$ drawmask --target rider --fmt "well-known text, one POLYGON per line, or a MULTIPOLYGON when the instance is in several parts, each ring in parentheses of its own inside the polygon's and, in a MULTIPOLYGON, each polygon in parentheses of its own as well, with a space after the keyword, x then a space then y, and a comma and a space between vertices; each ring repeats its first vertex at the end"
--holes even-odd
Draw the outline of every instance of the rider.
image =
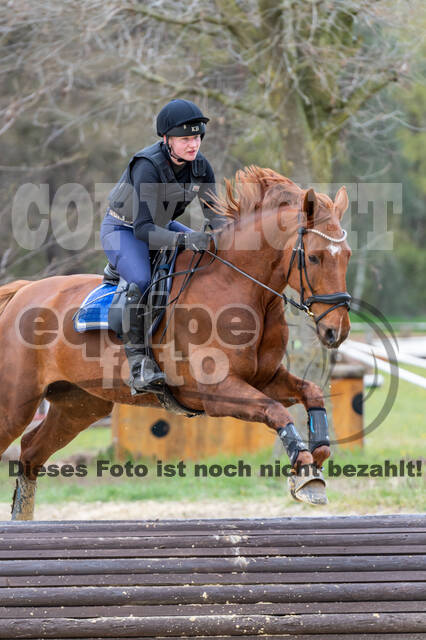
POLYGON ((208 191, 215 193, 215 177, 212 167, 199 150, 209 120, 193 102, 176 98, 164 106, 156 117, 157 133, 163 139, 137 152, 131 159, 117 184, 109 194, 109 205, 101 227, 101 241, 109 262, 129 284, 123 321, 123 339, 131 373, 130 384, 132 393, 144 392, 148 385, 164 380, 165 376, 151 358, 145 345, 143 319, 137 311, 143 293, 151 279, 149 251, 165 247, 169 248, 182 247, 201 252, 210 247, 211 234, 204 232, 196 232, 175 220, 197 195, 204 214, 213 230, 223 225, 227 219, 212 212, 207 203, 213 203, 208 191))

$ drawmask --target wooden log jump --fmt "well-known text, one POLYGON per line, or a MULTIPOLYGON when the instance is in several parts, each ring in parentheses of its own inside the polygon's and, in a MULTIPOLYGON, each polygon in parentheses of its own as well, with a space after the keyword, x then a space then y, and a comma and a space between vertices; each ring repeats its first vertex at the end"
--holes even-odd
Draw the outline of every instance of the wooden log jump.
POLYGON ((426 640, 426 515, 395 515, 354 517, 299 517, 272 519, 68 522, 13 522, 0 524, 0 638, 33 639, 168 638, 195 637, 223 640, 235 637, 298 640, 426 640))

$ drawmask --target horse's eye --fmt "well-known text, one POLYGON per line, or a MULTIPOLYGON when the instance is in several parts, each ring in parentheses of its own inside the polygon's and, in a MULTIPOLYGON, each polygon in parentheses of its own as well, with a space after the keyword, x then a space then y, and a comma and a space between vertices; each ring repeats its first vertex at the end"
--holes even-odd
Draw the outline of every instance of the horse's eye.
POLYGON ((309 261, 313 264, 319 264, 320 262, 319 258, 318 257, 314 255, 310 255, 309 257, 309 261))

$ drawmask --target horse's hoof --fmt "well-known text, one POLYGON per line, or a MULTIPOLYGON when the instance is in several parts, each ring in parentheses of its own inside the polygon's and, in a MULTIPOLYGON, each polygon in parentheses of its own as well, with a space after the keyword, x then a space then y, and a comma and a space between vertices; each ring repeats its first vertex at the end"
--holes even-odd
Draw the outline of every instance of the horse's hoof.
POLYGON ((12 514, 11 520, 33 520, 34 514, 34 509, 36 485, 36 481, 31 480, 22 474, 17 477, 15 490, 13 495, 11 512, 12 514))
POLYGON ((291 496, 297 501, 304 502, 313 505, 323 505, 328 503, 327 495, 325 490, 326 486, 326 482, 321 471, 313 464, 302 466, 297 474, 292 474, 288 479, 291 496))

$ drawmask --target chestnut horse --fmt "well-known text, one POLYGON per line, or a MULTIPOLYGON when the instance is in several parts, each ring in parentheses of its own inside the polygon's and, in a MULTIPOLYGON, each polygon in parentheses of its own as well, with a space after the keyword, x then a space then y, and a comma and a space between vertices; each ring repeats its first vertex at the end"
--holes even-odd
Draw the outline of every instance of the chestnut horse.
MULTIPOLYGON (((252 167, 236 174, 235 190, 228 181, 225 195, 217 199, 217 211, 230 217, 231 223, 215 234, 216 256, 208 252, 201 257, 200 267, 181 292, 177 303, 169 306, 153 338, 153 353, 165 371, 168 383, 177 401, 190 409, 203 411, 210 416, 230 416, 246 421, 262 422, 279 433, 293 420, 286 407, 302 402, 306 409, 324 407, 323 394, 319 386, 290 374, 282 364, 288 338, 288 329, 284 316, 284 289, 288 283, 301 294, 301 302, 294 304, 314 316, 318 337, 328 348, 335 348, 347 337, 350 327, 346 300, 351 298, 345 292, 345 277, 350 251, 339 222, 348 205, 346 189, 342 186, 333 201, 326 195, 303 189, 271 170, 252 167), (312 294, 310 302, 303 297, 306 290, 312 294), (306 263, 301 263, 302 248, 306 256, 306 263)), ((46 397, 50 404, 46 418, 21 438, 21 459, 26 472, 18 477, 12 508, 13 519, 31 519, 33 515, 37 469, 85 428, 111 412, 114 402, 143 406, 159 406, 157 397, 151 393, 132 396, 126 383, 128 369, 121 341, 108 331, 91 331, 79 335, 73 328, 73 314, 87 294, 102 281, 99 276, 87 274, 51 277, 38 281, 15 281, 0 288, 0 340, 3 364, 0 375, 0 455, 20 435, 31 421, 42 398, 46 397)), ((321 466, 331 451, 325 444, 314 449, 300 450, 294 465, 295 474, 300 473, 301 465, 321 466)), ((195 255, 187 249, 177 257, 176 272, 186 271, 195 255)), ((173 279, 171 299, 181 290, 185 275, 173 279)), ((316 503, 302 491, 297 499, 316 503)), ((319 480, 308 478, 312 488, 319 480)))

